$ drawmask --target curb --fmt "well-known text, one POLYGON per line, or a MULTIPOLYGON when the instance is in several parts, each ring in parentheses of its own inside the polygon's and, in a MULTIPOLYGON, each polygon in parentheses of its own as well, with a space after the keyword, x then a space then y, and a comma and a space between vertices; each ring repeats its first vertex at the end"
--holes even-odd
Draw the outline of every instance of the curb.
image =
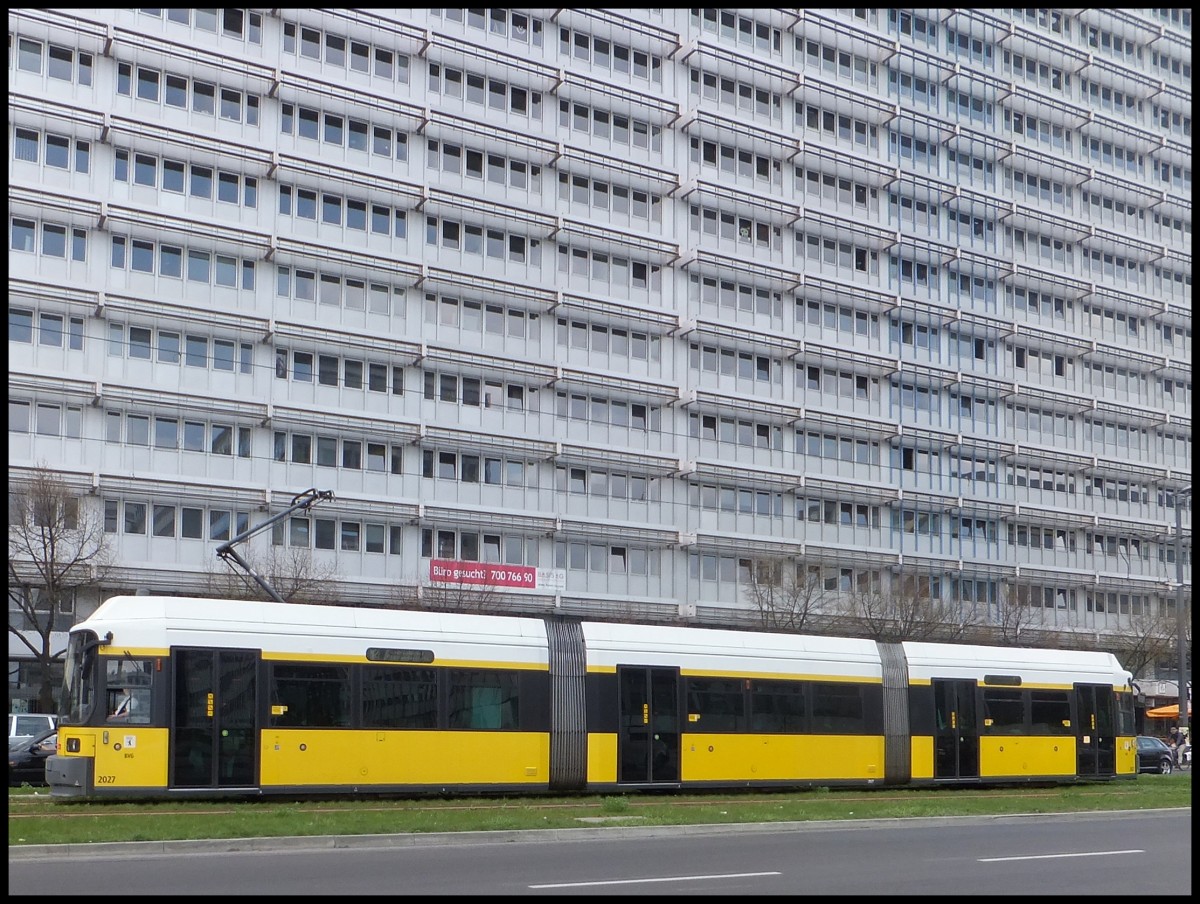
POLYGON ((18 845, 9 847, 9 863, 56 858, 85 859, 138 858, 160 855, 249 853, 275 851, 299 852, 320 850, 373 849, 497 844, 595 841, 615 838, 641 838, 708 834, 825 831, 852 831, 863 828, 905 827, 938 825, 951 826, 973 823, 1031 819, 1068 820, 1083 818, 1117 819, 1151 813, 1166 813, 1191 808, 1164 808, 1156 809, 977 816, 926 817, 763 823, 601 827, 361 835, 288 836, 273 838, 254 838, 18 845))

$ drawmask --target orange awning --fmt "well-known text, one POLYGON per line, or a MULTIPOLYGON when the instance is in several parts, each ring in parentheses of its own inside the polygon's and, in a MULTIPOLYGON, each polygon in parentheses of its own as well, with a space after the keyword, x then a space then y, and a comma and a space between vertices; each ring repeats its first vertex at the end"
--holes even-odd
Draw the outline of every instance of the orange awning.
MULTIPOLYGON (((1147 710, 1145 713, 1146 718, 1159 719, 1178 719, 1179 713, 1179 708, 1178 704, 1170 704, 1147 710)), ((1189 703, 1188 710, 1188 715, 1191 716, 1191 707, 1189 703)))

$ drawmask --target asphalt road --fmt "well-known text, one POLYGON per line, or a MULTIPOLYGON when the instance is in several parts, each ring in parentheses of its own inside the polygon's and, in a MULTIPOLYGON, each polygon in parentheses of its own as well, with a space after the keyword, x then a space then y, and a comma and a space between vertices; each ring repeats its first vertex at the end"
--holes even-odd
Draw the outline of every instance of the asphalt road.
POLYGON ((47 846, 9 848, 9 895, 188 894, 618 895, 803 894, 1107 895, 1120 894, 1191 896, 1191 809, 1187 809, 1079 814, 647 828, 589 828, 549 831, 461 833, 457 834, 47 846))

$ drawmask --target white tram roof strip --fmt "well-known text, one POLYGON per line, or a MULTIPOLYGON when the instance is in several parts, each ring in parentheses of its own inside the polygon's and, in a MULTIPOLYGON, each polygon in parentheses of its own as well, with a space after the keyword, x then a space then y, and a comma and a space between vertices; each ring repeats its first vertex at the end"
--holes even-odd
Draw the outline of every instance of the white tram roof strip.
MULTIPOLYGON (((181 597, 127 596, 110 598, 74 630, 113 631, 115 647, 151 649, 179 646, 210 646, 261 650, 265 653, 359 657, 374 646, 433 650, 435 659, 542 665, 549 663, 545 622, 540 618, 181 597)), ((873 640, 694 627, 586 622, 582 623, 588 666, 607 668, 625 664, 673 666, 698 671, 827 675, 832 677, 878 679, 883 675, 878 649, 873 640)), ((1127 687, 1132 677, 1111 653, 907 642, 903 644, 911 679, 954 678, 982 680, 986 675, 1019 675, 1023 684, 1069 685, 1081 681, 1127 687)))
POLYGON ((436 660, 474 660, 544 665, 548 660, 545 626, 541 620, 508 616, 483 616, 394 609, 378 609, 199 598, 138 596, 111 598, 73 630, 92 629, 101 636, 112 630, 116 648, 165 648, 173 646, 207 646, 260 649, 266 654, 282 652, 308 655, 363 656, 368 647, 387 646, 433 650, 436 660))
POLYGON ((1071 650, 997 647, 960 644, 952 645, 915 642, 903 643, 911 679, 946 678, 978 679, 987 674, 1017 674, 1025 684, 1071 684, 1091 681, 1123 688, 1130 685, 1132 677, 1112 653, 1071 650))
POLYGON ((667 626, 583 622, 583 629, 589 666, 612 666, 623 664, 678 666, 685 669, 747 672, 775 672, 801 675, 813 672, 835 677, 879 678, 882 672, 876 643, 870 640, 806 635, 667 626))

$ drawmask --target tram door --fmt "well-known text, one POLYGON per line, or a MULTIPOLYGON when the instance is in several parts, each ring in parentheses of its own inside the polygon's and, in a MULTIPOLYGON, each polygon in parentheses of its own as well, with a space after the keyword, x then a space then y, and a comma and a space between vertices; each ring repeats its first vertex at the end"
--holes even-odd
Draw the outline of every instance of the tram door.
POLYGON ((1114 691, 1110 686, 1078 684, 1074 686, 1077 719, 1075 728, 1077 757, 1078 776, 1110 776, 1115 774, 1116 726, 1116 703, 1114 691))
POLYGON ((619 700, 618 783, 677 783, 680 779, 679 673, 677 669, 641 666, 617 666, 619 700))
POLYGON ((935 762, 934 779, 979 778, 979 739, 976 714, 976 682, 972 680, 933 679, 935 714, 935 762))
POLYGON ((177 788, 214 788, 254 786, 257 782, 257 676, 259 655, 257 651, 217 649, 188 649, 172 648, 173 691, 170 786, 177 788))

